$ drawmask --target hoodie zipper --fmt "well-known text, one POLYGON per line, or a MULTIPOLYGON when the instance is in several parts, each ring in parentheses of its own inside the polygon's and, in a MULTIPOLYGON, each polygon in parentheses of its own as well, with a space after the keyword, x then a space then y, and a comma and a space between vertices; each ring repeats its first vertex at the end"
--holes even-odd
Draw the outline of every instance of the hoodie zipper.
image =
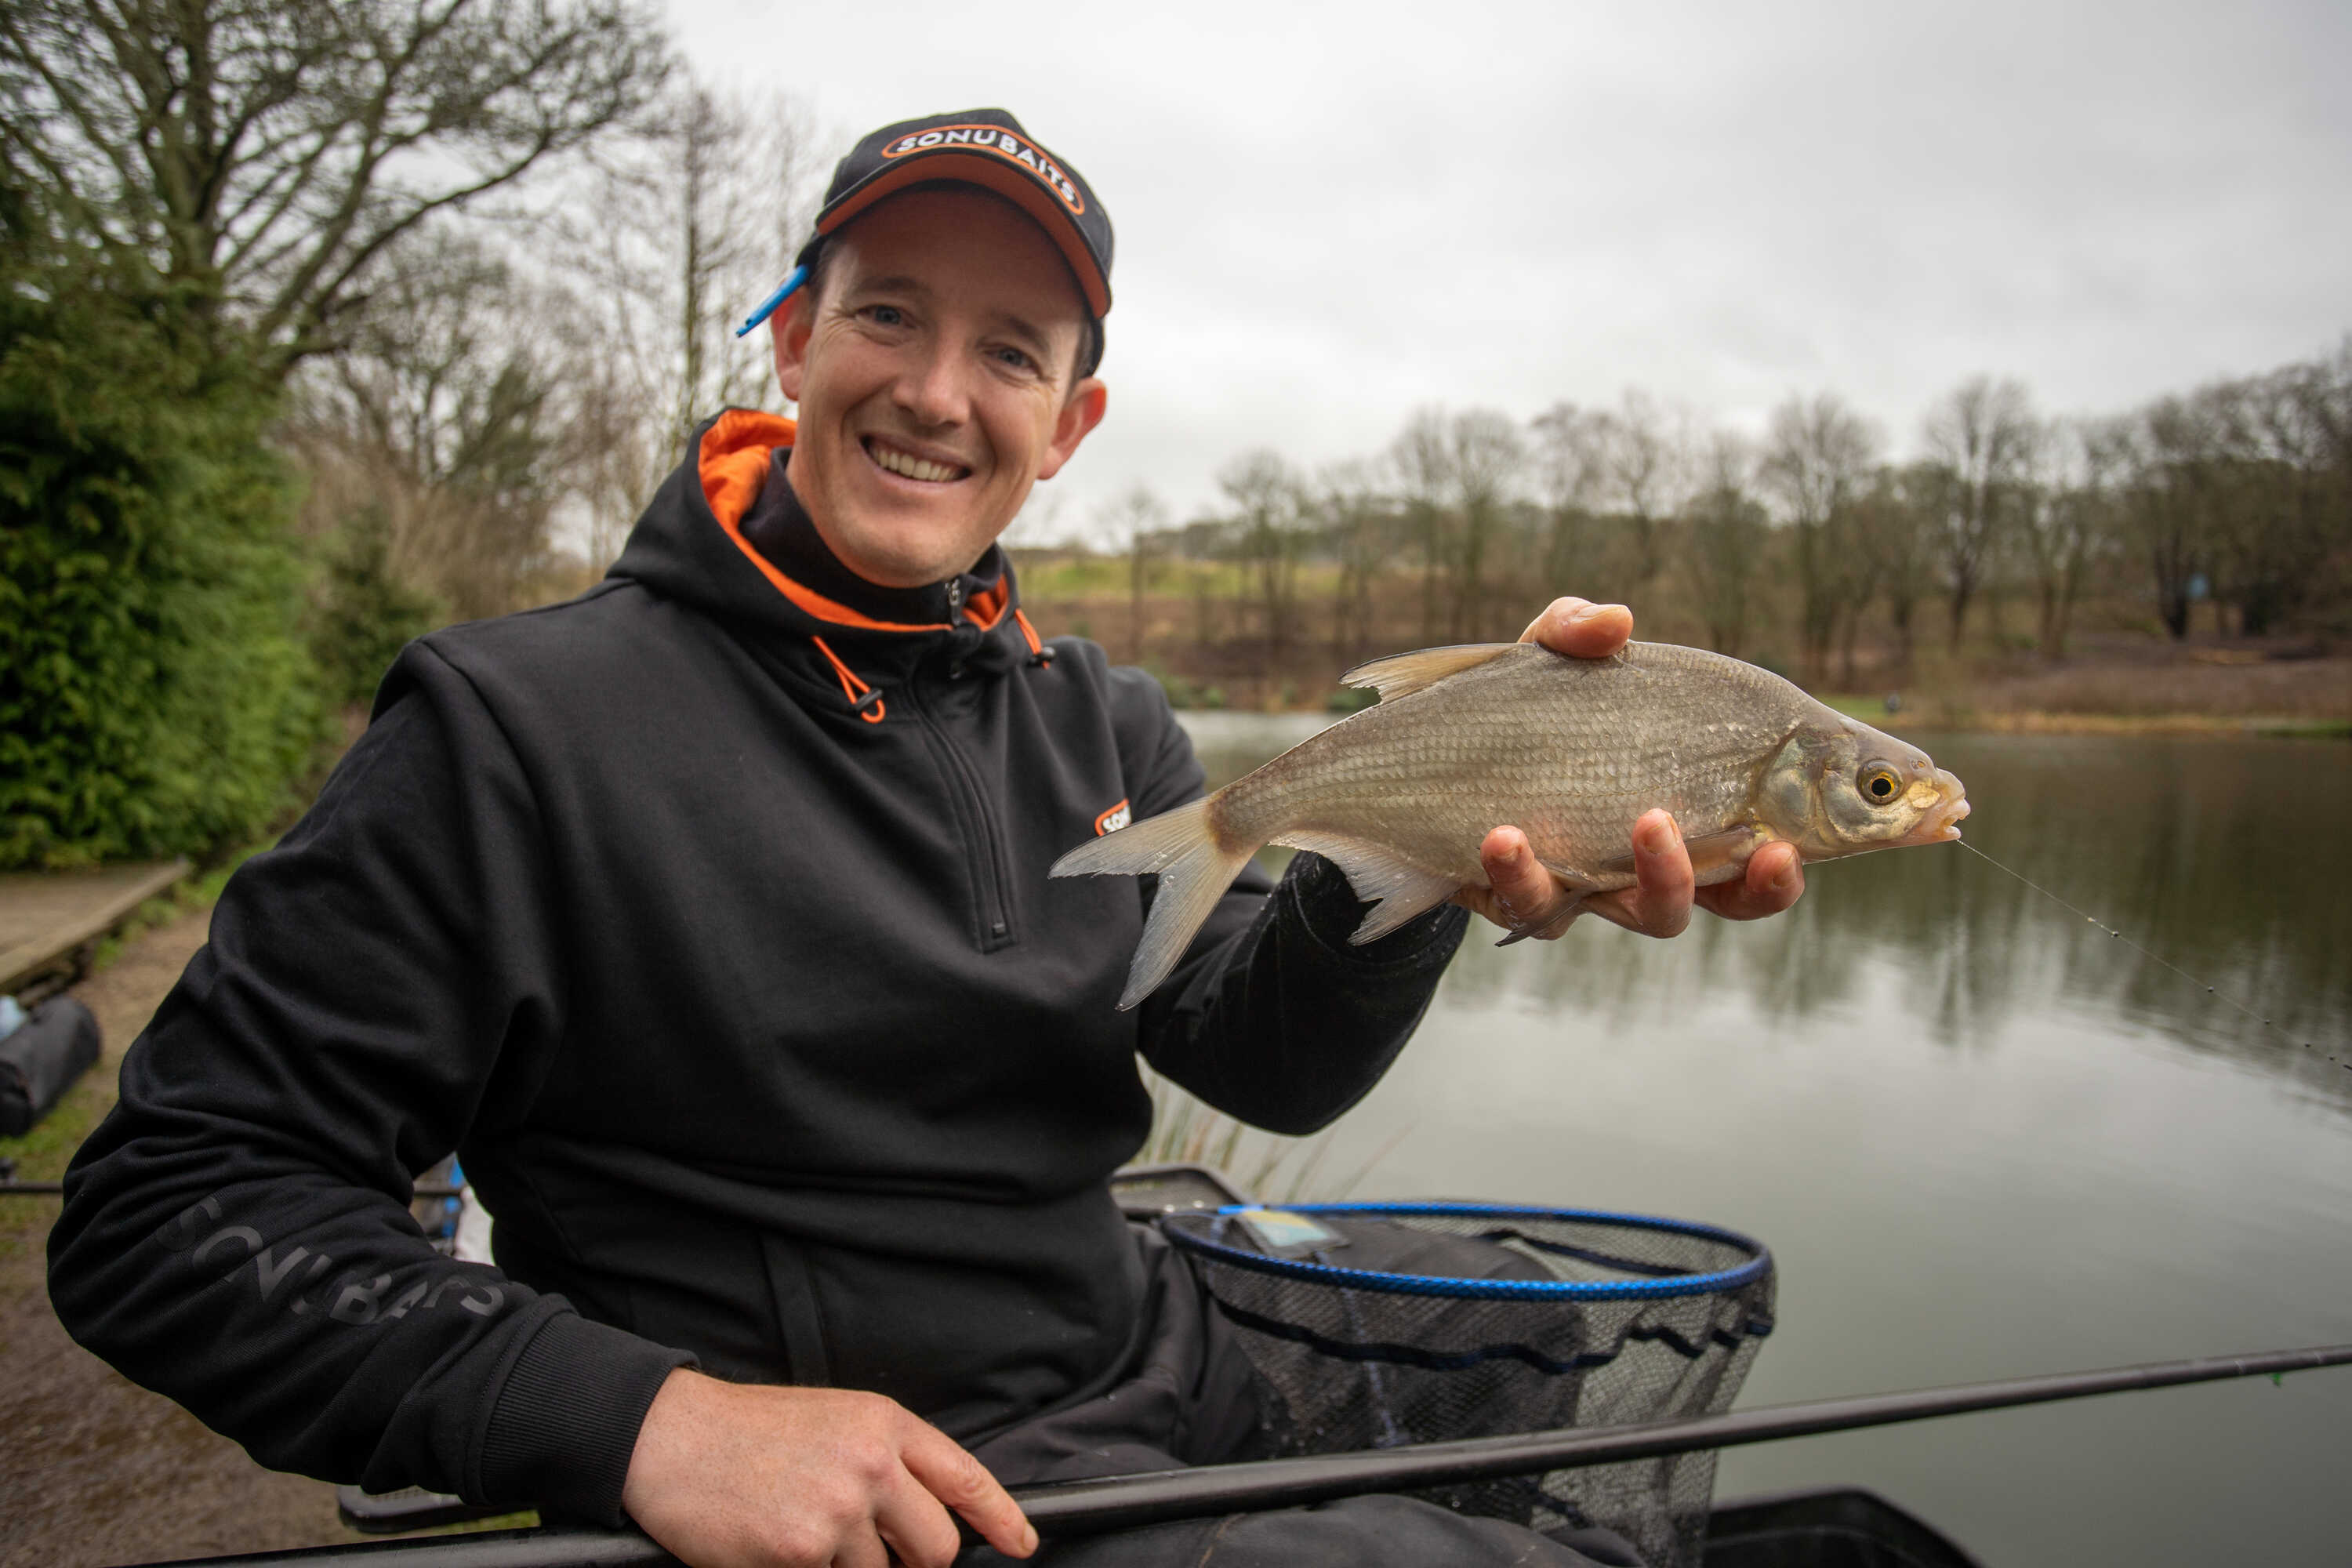
POLYGON ((967 869, 978 899, 978 928, 974 933, 979 951, 988 953, 1015 943, 1002 857, 1003 831, 967 756, 923 696, 921 677, 916 676, 903 689, 937 753, 943 757, 957 806, 966 824, 967 869))

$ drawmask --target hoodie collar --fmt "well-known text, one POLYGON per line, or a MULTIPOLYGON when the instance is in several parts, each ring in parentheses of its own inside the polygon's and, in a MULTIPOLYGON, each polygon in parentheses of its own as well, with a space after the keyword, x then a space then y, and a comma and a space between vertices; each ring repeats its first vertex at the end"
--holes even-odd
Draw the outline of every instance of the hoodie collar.
POLYGON ((763 633, 829 686, 836 678, 814 645, 818 638, 864 680, 884 687, 908 679, 928 659, 956 663, 975 670, 1007 668, 1043 657, 1033 630, 1018 611, 1015 574, 997 547, 953 582, 915 590, 890 590, 858 579, 826 549, 782 477, 796 427, 791 419, 758 411, 730 408, 697 430, 690 454, 651 500, 609 574, 745 628, 763 633))
MULTIPOLYGON (((706 504, 728 539, 793 605, 818 620, 846 628, 889 633, 951 632, 966 623, 992 631, 1011 609, 1011 578, 1002 566, 1002 552, 992 545, 990 553, 999 563, 997 576, 958 614, 918 620, 868 615, 791 576, 752 545, 741 530, 741 521, 765 487, 777 453, 788 453, 797 428, 794 421, 753 411, 730 408, 703 428, 697 445, 698 476, 706 504)), ((939 610, 947 611, 945 584, 937 585, 939 610)), ((877 595, 892 592, 869 584, 865 585, 877 595)), ((917 595, 934 590, 912 590, 917 595)))
MULTIPOLYGON (((761 557, 795 582, 820 595, 881 624, 950 626, 965 605, 989 605, 1003 599, 1003 552, 992 542, 975 566, 951 579, 914 588, 892 588, 867 581, 839 560, 798 499, 788 472, 790 447, 773 447, 764 482, 738 522, 738 532, 761 557)), ((994 620, 984 608, 974 618, 992 626, 994 620)))

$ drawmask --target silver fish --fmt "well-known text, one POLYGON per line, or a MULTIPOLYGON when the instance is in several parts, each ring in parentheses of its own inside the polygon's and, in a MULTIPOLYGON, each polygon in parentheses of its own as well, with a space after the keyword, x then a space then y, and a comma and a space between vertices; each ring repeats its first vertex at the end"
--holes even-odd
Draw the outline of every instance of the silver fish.
MULTIPOLYGON (((1466 887, 1486 886, 1477 848, 1492 827, 1511 823, 1525 830, 1537 857, 1582 899, 1634 883, 1630 830, 1646 809, 1664 806, 1678 821, 1700 886, 1735 879, 1760 844, 1783 839, 1809 863, 1873 849, 1952 841, 1969 810, 1962 784, 1917 748, 1840 714, 1768 670, 1701 649, 1633 642, 1605 660, 1571 659, 1528 642, 1440 647, 1370 662, 1341 678, 1347 685, 1376 689, 1381 700, 1205 798, 1083 844, 1057 860, 1051 875, 1157 874, 1159 884, 1119 1007, 1131 1008, 1167 976, 1233 878, 1267 843, 1317 851, 1339 865, 1360 900, 1377 902, 1349 940, 1368 943, 1466 887)), ((1553 933, 1572 918, 1576 907, 1507 939, 1553 933)))

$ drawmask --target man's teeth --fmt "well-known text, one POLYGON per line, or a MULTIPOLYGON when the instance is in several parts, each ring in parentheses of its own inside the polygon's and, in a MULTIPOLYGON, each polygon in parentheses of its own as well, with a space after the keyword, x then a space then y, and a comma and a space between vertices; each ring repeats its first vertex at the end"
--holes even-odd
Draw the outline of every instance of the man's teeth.
POLYGON ((877 440, 868 444, 868 450, 878 465, 892 472, 919 480, 940 482, 959 479, 961 471, 958 468, 935 462, 898 450, 877 440))

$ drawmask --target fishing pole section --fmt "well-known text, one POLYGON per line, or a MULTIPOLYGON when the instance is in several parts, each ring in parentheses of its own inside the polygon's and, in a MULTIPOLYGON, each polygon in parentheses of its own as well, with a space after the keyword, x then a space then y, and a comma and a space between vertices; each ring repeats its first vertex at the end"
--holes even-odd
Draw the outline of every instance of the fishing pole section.
MULTIPOLYGON (((1764 1407, 1686 1420, 1544 1432, 1108 1478, 1016 1490, 1013 1495, 1043 1537, 1074 1536, 1172 1520, 1297 1506, 1379 1490, 1412 1489, 1859 1429, 1980 1411, 2352 1364, 2352 1344, 2186 1360, 1764 1407)), ((268 1564, 274 1568, 664 1568, 677 1561, 649 1539, 635 1531, 543 1528, 406 1542, 373 1542, 226 1557, 185 1559, 158 1568, 215 1568, 268 1564)))

